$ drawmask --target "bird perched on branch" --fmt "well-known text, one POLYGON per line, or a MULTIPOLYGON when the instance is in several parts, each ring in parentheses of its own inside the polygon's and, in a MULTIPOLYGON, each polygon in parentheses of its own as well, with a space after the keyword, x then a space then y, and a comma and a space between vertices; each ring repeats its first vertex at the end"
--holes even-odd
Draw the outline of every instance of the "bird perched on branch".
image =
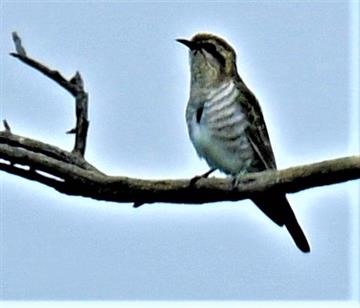
MULTIPOLYGON (((190 96, 186 110, 186 120, 190 138, 199 156, 205 159, 211 170, 202 176, 207 176, 212 172, 217 169, 236 178, 243 173, 256 172, 271 169, 276 169, 275 159, 261 109, 257 99, 246 85, 237 72, 235 51, 225 40, 212 34, 202 33, 195 35, 191 40, 179 39, 176 40, 189 48, 191 79, 190 96)), ((309 252, 310 248, 305 236, 284 193, 272 192, 252 199, 255 204, 273 221, 280 226, 285 226, 299 249, 304 252, 309 252)))

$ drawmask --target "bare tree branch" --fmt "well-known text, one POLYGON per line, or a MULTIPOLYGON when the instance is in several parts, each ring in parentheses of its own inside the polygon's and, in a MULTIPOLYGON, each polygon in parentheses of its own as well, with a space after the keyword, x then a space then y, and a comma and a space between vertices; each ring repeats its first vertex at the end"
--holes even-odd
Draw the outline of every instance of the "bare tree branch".
POLYGON ((0 144, 7 144, 19 148, 23 148, 36 153, 40 153, 63 162, 75 165, 83 169, 95 171, 101 173, 100 171, 86 161, 83 157, 70 153, 55 146, 50 145, 37 140, 32 139, 20 136, 10 133, 10 128, 5 126, 5 131, 0 131, 0 144))
POLYGON ((20 38, 16 32, 13 32, 12 35, 13 41, 15 45, 15 47, 17 54, 24 56, 26 56, 26 52, 24 47, 23 46, 20 38))
POLYGON ((39 141, 13 134, 8 123, 4 120, 5 131, 0 131, 0 170, 49 186, 64 194, 88 197, 99 200, 119 202, 132 202, 135 208, 146 203, 163 202, 196 204, 223 201, 235 201, 254 197, 260 194, 278 191, 286 193, 292 193, 319 186, 328 185, 352 180, 360 178, 360 156, 353 156, 335 159, 302 166, 294 167, 278 171, 268 171, 244 175, 238 181, 238 186, 234 187, 231 179, 205 178, 169 180, 148 180, 116 176, 108 176, 87 162, 84 158, 87 134, 89 123, 87 117, 88 95, 84 90, 83 81, 78 71, 68 82, 58 71, 51 69, 37 61, 28 57, 18 35, 13 35, 17 53, 10 54, 47 76, 73 95, 76 100, 76 127, 67 133, 75 133, 75 142, 74 149, 70 152, 39 141))
POLYGON ((88 118, 88 95, 84 89, 83 81, 79 72, 76 73, 69 81, 62 76, 57 70, 53 70, 33 59, 27 56, 24 48, 21 44, 21 40, 17 33, 13 31, 13 38, 17 53, 10 53, 10 55, 18 59, 24 63, 37 70, 61 86, 74 96, 76 104, 76 126, 73 130, 75 133, 75 143, 73 151, 76 155, 84 156, 86 144, 86 141, 89 123, 88 118))
MULTIPOLYGON (((124 177, 108 176, 92 170, 87 170, 73 164, 58 160, 41 153, 37 153, 5 144, 0 144, 0 158, 9 162, 13 165, 19 165, 30 166, 34 169, 44 172, 63 181, 63 185, 59 186, 58 182, 43 183, 57 190, 70 195, 77 195, 85 197, 89 197, 100 200, 122 202, 134 202, 137 206, 141 203, 166 202, 177 203, 203 203, 221 201, 232 201, 250 198, 262 193, 272 191, 279 191, 291 193, 318 186, 328 185, 360 178, 360 156, 353 156, 277 171, 268 171, 244 175, 239 182, 238 187, 234 188, 230 179, 218 179, 214 178, 200 179, 194 184, 190 184, 190 180, 147 180, 124 177)), ((0 164, 0 170, 13 173, 12 171, 0 164)), ((27 175, 28 179, 37 180, 27 175)), ((24 173, 16 175, 25 177, 24 173)))
POLYGON ((10 127, 7 121, 6 121, 4 118, 3 123, 5 129, 5 133, 10 133, 11 131, 10 127))
POLYGON ((31 180, 36 181, 43 184, 54 188, 59 191, 60 191, 62 186, 64 186, 64 183, 60 181, 40 174, 34 170, 28 169, 30 170, 26 170, 22 168, 17 167, 13 165, 9 165, 4 163, 0 163, 0 169, 6 172, 31 180))

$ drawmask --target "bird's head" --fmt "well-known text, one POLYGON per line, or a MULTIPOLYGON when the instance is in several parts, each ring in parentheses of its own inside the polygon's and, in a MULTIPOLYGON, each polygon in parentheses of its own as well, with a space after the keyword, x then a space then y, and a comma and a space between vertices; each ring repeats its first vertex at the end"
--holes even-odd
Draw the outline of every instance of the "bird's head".
POLYGON ((233 77, 237 75, 236 64, 236 55, 234 49, 223 39, 210 33, 198 33, 191 40, 181 39, 176 40, 189 48, 191 75, 192 82, 199 83, 204 86, 215 85, 233 77))

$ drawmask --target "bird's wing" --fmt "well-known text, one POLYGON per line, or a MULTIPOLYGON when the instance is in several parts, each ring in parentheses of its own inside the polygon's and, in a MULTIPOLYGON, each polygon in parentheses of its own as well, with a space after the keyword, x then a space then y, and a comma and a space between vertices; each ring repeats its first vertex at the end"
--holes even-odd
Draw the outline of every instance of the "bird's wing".
POLYGON ((238 82, 238 88, 240 91, 240 97, 239 101, 243 111, 246 115, 249 122, 249 125, 246 132, 251 145, 258 158, 259 161, 261 161, 263 169, 276 169, 276 164, 274 154, 271 145, 270 140, 265 123, 261 108, 258 101, 254 95, 240 79, 238 82))

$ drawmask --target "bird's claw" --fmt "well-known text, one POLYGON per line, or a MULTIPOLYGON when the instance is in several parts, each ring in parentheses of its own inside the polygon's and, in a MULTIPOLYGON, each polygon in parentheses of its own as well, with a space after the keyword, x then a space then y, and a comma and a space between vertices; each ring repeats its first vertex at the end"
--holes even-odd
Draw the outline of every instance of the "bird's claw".
POLYGON ((244 184, 244 185, 249 183, 255 180, 254 179, 254 178, 248 176, 247 175, 245 179, 244 177, 244 173, 242 173, 232 177, 232 183, 231 181, 232 187, 232 189, 236 189, 240 184, 244 184))
POLYGON ((201 176, 197 176, 193 177, 190 181, 189 185, 192 186, 200 179, 203 177, 201 176))
POLYGON ((201 175, 196 176, 191 179, 189 185, 192 186, 199 180, 203 178, 206 178, 217 169, 213 168, 211 169, 205 173, 201 175))

